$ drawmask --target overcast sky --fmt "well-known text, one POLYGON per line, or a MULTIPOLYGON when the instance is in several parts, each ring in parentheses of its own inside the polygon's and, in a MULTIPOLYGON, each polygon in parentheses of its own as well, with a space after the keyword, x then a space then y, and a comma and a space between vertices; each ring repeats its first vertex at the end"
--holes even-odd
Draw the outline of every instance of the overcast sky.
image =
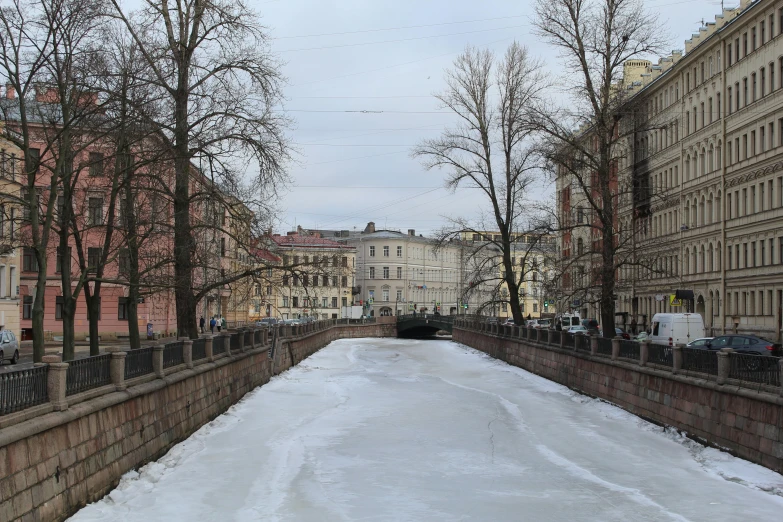
MULTIPOLYGON (((285 61, 284 73, 288 80, 286 107, 297 124, 290 134, 298 152, 298 162, 290 166, 291 186, 285 191, 275 231, 284 232, 300 225, 306 228, 362 229, 368 221, 374 221, 377 228, 410 229, 426 235, 444 224, 444 216, 473 215, 485 204, 474 189, 461 189, 453 194, 442 188, 445 171, 427 171, 409 155, 412 147, 423 138, 436 136, 452 119, 431 95, 443 89, 443 73, 467 44, 491 49, 500 55, 514 39, 531 49, 532 54, 543 58, 555 72, 559 64, 555 53, 531 34, 532 1, 495 0, 335 0, 263 0, 255 5, 273 38, 273 51, 285 61)), ((721 8, 718 0, 651 0, 645 4, 661 16, 672 38, 671 49, 684 49, 684 40, 697 31, 701 20, 712 21, 721 8)), ((552 185, 543 180, 539 190, 542 198, 552 193, 552 185)))

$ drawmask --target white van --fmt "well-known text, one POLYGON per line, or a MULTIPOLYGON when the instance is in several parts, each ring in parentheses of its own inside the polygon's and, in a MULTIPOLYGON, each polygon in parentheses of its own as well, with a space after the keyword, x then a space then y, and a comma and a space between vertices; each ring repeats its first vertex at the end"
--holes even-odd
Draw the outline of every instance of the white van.
POLYGON ((650 339, 652 343, 673 346, 677 344, 686 344, 691 341, 705 336, 705 332, 703 319, 700 314, 692 313, 658 313, 653 316, 650 339))

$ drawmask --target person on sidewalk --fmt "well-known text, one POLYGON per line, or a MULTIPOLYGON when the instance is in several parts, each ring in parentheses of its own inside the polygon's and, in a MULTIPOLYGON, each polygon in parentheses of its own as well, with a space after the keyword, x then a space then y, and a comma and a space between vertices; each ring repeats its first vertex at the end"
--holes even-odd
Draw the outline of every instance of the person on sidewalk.
POLYGON ((221 325, 224 330, 228 329, 225 327, 227 326, 226 321, 224 317, 222 317, 221 320, 221 325))
POLYGON ((216 319, 216 325, 218 333, 220 333, 222 324, 220 316, 217 316, 216 319))
POLYGON ((210 320, 210 330, 213 335, 214 333, 214 332, 216 324, 216 320, 214 316, 212 316, 210 320))
POLYGON ((200 331, 202 334, 205 333, 205 323, 206 325, 205 319, 202 314, 202 316, 200 318, 199 323, 200 331))

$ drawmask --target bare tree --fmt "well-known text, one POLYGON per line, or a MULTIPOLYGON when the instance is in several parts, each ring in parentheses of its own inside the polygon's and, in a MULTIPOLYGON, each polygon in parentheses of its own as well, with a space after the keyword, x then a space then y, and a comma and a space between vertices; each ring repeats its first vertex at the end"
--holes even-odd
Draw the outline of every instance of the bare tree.
MULTIPOLYGON (((447 89, 436 97, 459 118, 459 124, 445 132, 441 137, 422 141, 412 155, 421 159, 427 168, 445 168, 451 171, 446 181, 446 186, 454 190, 461 186, 477 189, 489 207, 491 230, 496 230, 488 242, 499 254, 501 273, 515 321, 522 321, 519 293, 520 281, 512 263, 513 247, 523 229, 527 229, 524 206, 538 167, 536 152, 528 145, 532 132, 527 113, 545 86, 540 63, 529 57, 526 49, 514 42, 498 62, 491 52, 469 48, 456 59, 452 70, 446 73, 447 89)), ((480 233, 488 232, 462 222, 453 233, 471 230, 480 233)), ((485 268, 491 257, 486 255, 480 265, 485 268)))
MULTIPOLYGON (((618 161, 622 159, 622 150, 628 136, 623 133, 639 131, 632 125, 621 126, 619 122, 626 114, 628 97, 621 84, 624 63, 629 60, 643 58, 659 51, 666 42, 657 16, 646 12, 640 0, 540 0, 536 5, 536 21, 537 33, 560 51, 567 74, 562 77, 568 96, 568 104, 560 107, 550 101, 541 105, 533 120, 540 132, 549 139, 544 151, 553 169, 557 169, 557 176, 569 176, 589 212, 589 220, 579 225, 589 228, 589 251, 597 265, 591 284, 599 287, 597 295, 604 335, 614 336, 616 276, 618 267, 619 231, 618 200, 621 184, 618 178, 618 161)), ((631 191, 641 195, 641 180, 634 180, 631 191)))
MULTIPOLYGON (((282 180, 288 152, 284 131, 287 125, 286 117, 272 109, 280 100, 280 76, 277 63, 268 53, 267 37, 257 15, 241 1, 218 0, 207 2, 196 0, 146 0, 141 11, 127 14, 116 0, 112 0, 114 15, 126 25, 151 73, 150 88, 160 92, 163 110, 152 118, 150 124, 158 128, 162 137, 169 142, 174 166, 173 206, 174 264, 173 268, 178 330, 193 337, 197 335, 196 308, 199 294, 203 295, 211 289, 194 287, 194 252, 197 246, 191 220, 194 197, 190 190, 194 162, 210 165, 210 173, 216 176, 211 182, 224 193, 232 193, 242 187, 242 156, 253 156, 258 164, 258 171, 250 184, 256 194, 282 180)), ((238 274, 214 285, 228 284, 241 278, 238 274)))

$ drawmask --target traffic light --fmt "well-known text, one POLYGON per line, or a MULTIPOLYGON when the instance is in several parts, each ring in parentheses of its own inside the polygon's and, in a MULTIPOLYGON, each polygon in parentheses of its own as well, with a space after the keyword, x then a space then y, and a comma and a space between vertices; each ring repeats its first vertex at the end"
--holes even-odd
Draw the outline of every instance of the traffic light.
POLYGON ((549 304, 549 302, 545 300, 544 305, 545 308, 548 308, 549 304))

